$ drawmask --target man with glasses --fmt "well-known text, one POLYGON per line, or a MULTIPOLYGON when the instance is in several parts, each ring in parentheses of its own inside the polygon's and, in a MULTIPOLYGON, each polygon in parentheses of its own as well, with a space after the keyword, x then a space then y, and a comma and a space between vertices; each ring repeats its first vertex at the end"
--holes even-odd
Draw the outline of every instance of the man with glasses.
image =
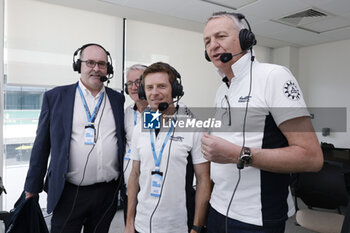
POLYGON ((124 152, 124 96, 110 88, 104 86, 103 82, 110 78, 113 73, 112 61, 109 53, 99 44, 86 44, 74 52, 73 59, 73 69, 81 74, 78 82, 71 85, 57 87, 45 92, 35 141, 33 147, 24 189, 28 198, 38 194, 44 189, 48 194, 47 203, 47 213, 53 212, 51 223, 51 233, 80 233, 84 226, 84 233, 108 233, 109 227, 117 208, 117 198, 118 180, 122 170, 122 160, 124 152), (75 59, 79 52, 79 59, 75 59), (48 159, 50 163, 47 170, 48 159), (46 181, 43 181, 46 173, 46 181))
POLYGON ((210 208, 207 227, 209 233, 231 233, 235 232, 256 233, 283 233, 285 228, 285 222, 293 211, 289 192, 290 172, 315 172, 321 169, 323 162, 322 152, 317 138, 314 132, 300 89, 296 80, 288 69, 279 65, 259 63, 255 58, 252 47, 256 42, 255 38, 246 19, 242 14, 234 13, 218 12, 213 14, 208 20, 204 30, 204 41, 207 57, 214 65, 225 82, 218 88, 215 103, 218 108, 230 108, 231 116, 236 119, 229 122, 235 130, 229 130, 222 132, 205 133, 202 139, 202 151, 206 159, 211 160, 211 175, 214 185, 210 201, 210 208))
MULTIPOLYGON (((131 146, 132 133, 135 126, 140 123, 141 119, 141 115, 143 111, 144 111, 148 104, 146 100, 140 99, 138 95, 138 88, 141 82, 141 77, 143 73, 147 66, 139 64, 135 64, 127 69, 126 78, 127 82, 125 84, 125 93, 129 95, 134 102, 134 103, 129 106, 125 109, 125 115, 124 120, 126 136, 126 152, 124 158, 124 179, 126 191, 125 194, 127 194, 127 186, 132 166, 132 161, 130 158, 131 153, 132 155, 131 146)), ((124 213, 124 219, 126 222, 127 202, 127 196, 123 195, 124 213)))

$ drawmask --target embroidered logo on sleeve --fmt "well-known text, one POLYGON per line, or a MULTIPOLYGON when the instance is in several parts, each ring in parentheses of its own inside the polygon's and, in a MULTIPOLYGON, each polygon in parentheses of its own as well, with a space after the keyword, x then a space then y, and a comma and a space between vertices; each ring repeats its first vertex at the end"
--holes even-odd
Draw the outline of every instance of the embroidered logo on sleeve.
POLYGON ((301 96, 300 91, 298 87, 293 81, 289 80, 284 85, 283 89, 285 96, 292 100, 299 100, 301 96))

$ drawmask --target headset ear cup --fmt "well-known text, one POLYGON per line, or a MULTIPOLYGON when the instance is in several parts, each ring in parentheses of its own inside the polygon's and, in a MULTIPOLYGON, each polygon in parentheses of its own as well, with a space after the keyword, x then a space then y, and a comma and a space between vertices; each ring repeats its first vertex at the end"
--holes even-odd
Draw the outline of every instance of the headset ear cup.
POLYGON ((113 66, 109 63, 111 62, 108 62, 107 65, 107 75, 112 74, 114 74, 113 66))
POLYGON ((75 71, 75 72, 79 70, 77 70, 77 66, 76 62, 73 62, 72 67, 73 67, 73 71, 75 71))
MULTIPOLYGON (((80 50, 82 49, 80 48, 79 48, 74 52, 73 57, 73 62, 72 67, 73 65, 73 71, 78 72, 78 68, 77 61, 76 62, 75 58, 80 50)), ((79 60, 81 59, 76 59, 79 60)))
POLYGON ((250 31, 249 35, 248 39, 249 38, 248 40, 250 41, 252 47, 253 46, 257 44, 257 39, 256 41, 255 34, 254 33, 250 31))
POLYGON ((181 76, 176 69, 168 64, 166 66, 171 70, 176 78, 172 84, 172 98, 180 97, 184 95, 182 83, 181 85, 181 76))
POLYGON ((139 99, 144 100, 146 100, 146 95, 142 84, 141 82, 138 88, 138 95, 139 99))
POLYGON ((179 97, 184 95, 183 88, 183 86, 176 80, 175 80, 172 86, 172 98, 174 98, 179 97))
POLYGON ((124 85, 126 86, 124 87, 125 93, 129 95, 128 89, 128 85, 125 83, 124 85))
POLYGON ((252 32, 245 28, 245 29, 240 30, 239 36, 241 49, 244 51, 245 50, 247 50, 253 47, 256 43, 255 35, 252 32))
POLYGON ((205 53, 205 59, 209 62, 211 62, 211 60, 206 50, 205 51, 204 55, 205 53))
POLYGON ((76 72, 81 73, 81 61, 82 60, 78 59, 75 64, 75 68, 74 71, 78 71, 76 72))

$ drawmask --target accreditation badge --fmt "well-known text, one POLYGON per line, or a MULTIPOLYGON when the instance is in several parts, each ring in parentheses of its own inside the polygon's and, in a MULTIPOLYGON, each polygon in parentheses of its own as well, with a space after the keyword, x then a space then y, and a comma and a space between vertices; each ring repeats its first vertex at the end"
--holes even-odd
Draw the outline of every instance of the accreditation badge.
POLYGON ((151 196, 158 197, 160 197, 160 193, 162 184, 163 173, 158 171, 152 171, 151 190, 151 196))
POLYGON ((94 145, 95 143, 95 127, 92 125, 87 125, 86 127, 85 125, 84 141, 85 144, 88 145, 94 145))
POLYGON ((128 153, 126 153, 124 157, 124 160, 130 160, 130 154, 128 153))
POLYGON ((125 160, 130 160, 130 155, 131 157, 130 152, 131 154, 131 150, 130 148, 127 152, 126 154, 125 152, 124 159, 125 160))

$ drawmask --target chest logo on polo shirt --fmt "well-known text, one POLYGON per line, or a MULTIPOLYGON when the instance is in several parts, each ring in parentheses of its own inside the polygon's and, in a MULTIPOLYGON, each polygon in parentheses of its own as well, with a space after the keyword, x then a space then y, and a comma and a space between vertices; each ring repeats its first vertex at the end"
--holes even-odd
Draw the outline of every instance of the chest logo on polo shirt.
POLYGON ((283 91, 286 97, 292 100, 299 100, 301 96, 300 91, 297 85, 291 80, 289 80, 284 84, 283 91))
POLYGON ((171 136, 171 140, 174 141, 182 142, 184 138, 185 137, 179 136, 171 136))
POLYGON ((244 96, 246 97, 241 96, 238 101, 239 103, 248 102, 249 102, 249 98, 250 100, 252 96, 244 96))

